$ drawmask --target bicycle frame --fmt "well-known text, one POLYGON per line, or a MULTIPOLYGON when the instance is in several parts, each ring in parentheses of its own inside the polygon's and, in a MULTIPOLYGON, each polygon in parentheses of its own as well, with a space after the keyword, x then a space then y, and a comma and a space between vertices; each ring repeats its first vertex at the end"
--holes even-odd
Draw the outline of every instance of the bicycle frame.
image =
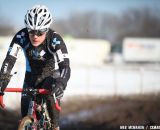
POLYGON ((45 119, 46 117, 50 124, 50 119, 48 115, 48 112, 46 107, 46 103, 44 98, 41 99, 41 103, 40 106, 42 110, 40 110, 44 112, 40 114, 44 115, 42 116, 41 116, 39 120, 38 120, 36 112, 37 110, 36 111, 37 107, 37 101, 36 103, 37 95, 36 97, 37 93, 33 94, 30 95, 32 95, 29 103, 28 113, 27 116, 30 116, 30 119, 31 117, 34 123, 34 125, 32 125, 32 129, 34 130, 38 130, 37 127, 38 125, 38 128, 43 126, 47 124, 45 124, 45 119))
MULTIPOLYGON (((25 92, 32 95, 31 98, 29 105, 28 112, 27 116, 25 116, 22 120, 22 121, 19 125, 19 130, 22 130, 24 121, 26 121, 26 118, 28 117, 30 121, 33 121, 34 125, 32 125, 32 129, 34 130, 38 130, 38 128, 42 126, 42 127, 47 125, 46 124, 45 119, 47 118, 48 121, 50 122, 50 121, 47 108, 46 107, 46 103, 44 98, 43 97, 41 102, 42 106, 42 110, 44 115, 42 116, 40 120, 38 119, 37 118, 36 110, 37 108, 37 104, 36 100, 37 96, 35 95, 40 94, 42 94, 47 95, 51 93, 48 90, 44 89, 28 89, 27 91, 22 89, 23 88, 7 88, 6 87, 5 92, 25 92)), ((57 100, 55 96, 55 93, 53 96, 54 99, 55 107, 58 111, 61 111, 61 107, 59 105, 57 100)), ((3 96, 0 96, 0 106, 3 108, 5 108, 5 104, 3 102, 3 96)))

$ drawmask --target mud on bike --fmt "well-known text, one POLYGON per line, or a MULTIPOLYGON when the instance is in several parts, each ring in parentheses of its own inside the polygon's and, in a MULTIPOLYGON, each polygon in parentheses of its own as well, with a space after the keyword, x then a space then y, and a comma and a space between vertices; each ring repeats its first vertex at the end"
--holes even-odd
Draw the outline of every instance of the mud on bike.
MULTIPOLYGON (((28 111, 27 116, 23 117, 18 127, 18 130, 51 130, 51 122, 48 112, 47 107, 46 100, 45 96, 41 97, 40 102, 37 103, 38 94, 39 95, 47 95, 51 93, 48 90, 44 89, 31 89, 14 88, 7 88, 6 87, 5 92, 23 92, 32 98, 30 98, 30 99, 28 111)), ((57 99, 56 101, 55 93, 53 96, 55 105, 54 105, 59 112, 61 109, 61 107, 59 105, 57 99)), ((5 106, 5 104, 3 102, 3 96, 0 96, 0 105, 3 109, 5 106)))

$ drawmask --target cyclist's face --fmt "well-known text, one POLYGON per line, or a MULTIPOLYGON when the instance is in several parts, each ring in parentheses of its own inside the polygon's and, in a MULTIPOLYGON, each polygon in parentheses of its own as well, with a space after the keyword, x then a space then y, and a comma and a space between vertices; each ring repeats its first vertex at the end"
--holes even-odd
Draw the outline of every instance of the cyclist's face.
POLYGON ((40 46, 38 45, 42 44, 46 37, 46 32, 44 32, 44 33, 40 35, 29 33, 29 38, 31 42, 31 44, 35 47, 40 46))

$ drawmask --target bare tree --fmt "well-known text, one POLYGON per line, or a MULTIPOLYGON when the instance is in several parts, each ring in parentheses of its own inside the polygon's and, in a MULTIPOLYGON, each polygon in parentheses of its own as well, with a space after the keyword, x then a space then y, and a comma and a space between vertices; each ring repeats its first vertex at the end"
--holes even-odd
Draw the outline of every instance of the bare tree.
POLYGON ((100 13, 92 11, 84 13, 80 13, 76 12, 72 14, 69 18, 69 19, 57 21, 54 28, 55 28, 61 33, 64 35, 70 35, 77 38, 88 38, 105 39, 109 40, 113 43, 117 44, 122 43, 123 38, 128 36, 133 37, 159 37, 160 31, 160 17, 157 12, 160 12, 160 9, 154 10, 148 8, 144 8, 142 9, 129 9, 123 12, 122 15, 114 15, 110 13, 100 13))
POLYGON ((150 8, 145 8, 143 9, 131 9, 124 12, 122 16, 119 20, 117 30, 117 35, 115 39, 117 41, 122 41, 123 38, 128 36, 137 37, 159 37, 160 31, 160 18, 155 11, 148 9, 150 8))
POLYGON ((76 13, 76 15, 74 14, 72 14, 67 22, 68 23, 68 27, 69 31, 71 34, 72 35, 75 37, 86 38, 95 38, 96 36, 95 30, 96 26, 96 19, 95 12, 88 12, 84 14, 82 13, 76 13))

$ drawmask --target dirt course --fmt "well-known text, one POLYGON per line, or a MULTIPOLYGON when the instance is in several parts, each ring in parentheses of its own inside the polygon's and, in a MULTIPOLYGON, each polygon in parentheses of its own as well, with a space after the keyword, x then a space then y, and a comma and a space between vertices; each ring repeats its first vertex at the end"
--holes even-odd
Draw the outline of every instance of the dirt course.
MULTIPOLYGON (((114 97, 95 97, 87 96, 79 98, 80 97, 73 97, 63 101, 62 103, 61 122, 61 130, 118 130, 121 128, 119 127, 129 129, 129 128, 136 129, 151 129, 153 126, 156 127, 160 126, 160 102, 159 104, 160 98, 160 94, 156 94, 156 95, 151 94, 149 95, 135 95, 122 97, 118 96, 114 97)), ((17 129, 17 125, 20 118, 20 115, 16 112, 5 111, 1 109, 0 110, 0 130, 15 130, 17 129)))

